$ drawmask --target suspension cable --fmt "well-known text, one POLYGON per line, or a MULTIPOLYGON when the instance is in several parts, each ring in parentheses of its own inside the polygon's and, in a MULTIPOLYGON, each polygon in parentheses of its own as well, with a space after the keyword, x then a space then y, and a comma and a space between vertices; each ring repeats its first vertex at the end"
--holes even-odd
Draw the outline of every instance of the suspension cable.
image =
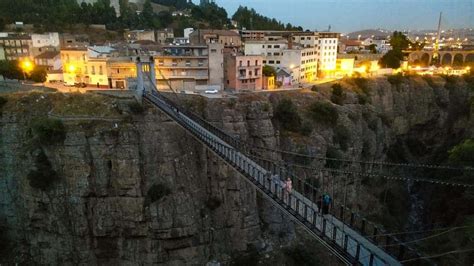
POLYGON ((454 250, 447 252, 439 254, 428 256, 414 258, 401 261, 399 262, 404 263, 414 261, 422 259, 427 259, 436 258, 452 254, 456 254, 469 252, 473 252, 474 250, 474 248, 470 249, 462 250, 454 250))

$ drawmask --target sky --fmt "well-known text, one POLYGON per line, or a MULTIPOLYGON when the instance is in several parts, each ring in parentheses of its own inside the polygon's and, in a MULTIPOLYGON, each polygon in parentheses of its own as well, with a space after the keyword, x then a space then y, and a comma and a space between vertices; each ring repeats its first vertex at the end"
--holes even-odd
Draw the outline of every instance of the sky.
POLYGON ((216 0, 217 5, 225 7, 231 17, 240 4, 253 8, 261 14, 281 21, 285 23, 291 23, 312 30, 327 30, 330 24, 332 30, 346 33, 358 30, 380 28, 392 30, 406 30, 437 29, 439 12, 443 11, 443 19, 442 28, 474 28, 474 0, 216 0))

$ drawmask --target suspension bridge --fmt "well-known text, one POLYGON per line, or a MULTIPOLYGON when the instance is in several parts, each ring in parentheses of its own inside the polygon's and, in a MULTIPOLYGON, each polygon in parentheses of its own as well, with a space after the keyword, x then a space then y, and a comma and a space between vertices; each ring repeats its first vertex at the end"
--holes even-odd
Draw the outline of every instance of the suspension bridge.
MULTIPOLYGON (((342 262, 348 265, 401 265, 406 261, 423 258, 424 256, 392 234, 388 233, 382 228, 347 207, 346 197, 347 191, 344 192, 344 201, 332 204, 331 212, 327 214, 322 213, 318 199, 325 193, 323 184, 316 186, 299 177, 292 171, 291 167, 269 157, 265 158, 262 154, 267 148, 249 146, 236 139, 187 109, 182 108, 176 103, 158 91, 154 82, 154 64, 144 63, 137 63, 138 75, 136 90, 140 98, 159 109, 172 119, 234 170, 240 173, 242 177, 284 214, 296 222, 338 258, 342 262), (284 181, 288 178, 292 179, 295 185, 291 193, 286 189, 284 181), (144 77, 148 78, 150 82, 144 82, 144 77)), ((345 184, 350 181, 354 173, 349 171, 319 168, 314 174, 318 175, 327 182, 334 182, 336 175, 345 184)), ((381 171, 385 167, 417 166, 380 163, 377 168, 381 171)), ((347 163, 372 166, 377 164, 368 162, 344 161, 347 163)), ((275 153, 280 153, 283 151, 271 150, 266 150, 275 153)), ((424 259, 430 264, 434 264, 431 260, 424 259)), ((321 158, 308 156, 315 160, 321 158)), ((375 172, 368 175, 382 174, 375 172)))

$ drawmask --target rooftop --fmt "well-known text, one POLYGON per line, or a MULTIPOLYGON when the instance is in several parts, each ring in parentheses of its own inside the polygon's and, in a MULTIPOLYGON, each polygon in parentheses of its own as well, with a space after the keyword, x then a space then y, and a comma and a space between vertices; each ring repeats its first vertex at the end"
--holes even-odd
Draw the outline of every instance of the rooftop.
POLYGON ((37 59, 52 59, 58 56, 59 56, 60 53, 56 51, 48 51, 46 52, 45 52, 35 57, 37 59))

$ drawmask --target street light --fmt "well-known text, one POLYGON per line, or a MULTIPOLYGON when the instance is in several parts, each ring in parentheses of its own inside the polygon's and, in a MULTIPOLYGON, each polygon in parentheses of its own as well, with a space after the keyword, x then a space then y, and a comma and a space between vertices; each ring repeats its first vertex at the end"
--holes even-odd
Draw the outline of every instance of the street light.
POLYGON ((20 69, 21 67, 23 74, 25 82, 26 80, 26 73, 30 73, 33 70, 34 66, 32 62, 27 58, 20 62, 20 69))

